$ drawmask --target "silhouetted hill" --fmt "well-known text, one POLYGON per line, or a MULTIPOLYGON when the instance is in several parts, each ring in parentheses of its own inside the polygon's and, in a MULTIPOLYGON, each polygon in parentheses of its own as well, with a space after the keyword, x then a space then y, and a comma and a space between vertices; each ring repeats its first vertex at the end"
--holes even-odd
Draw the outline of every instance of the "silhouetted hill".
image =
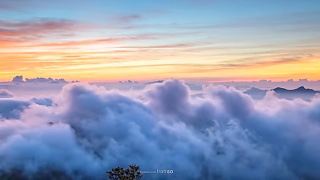
MULTIPOLYGON (((290 99, 290 100, 296 98, 301 98, 305 100, 310 100, 318 93, 320 93, 319 91, 316 91, 312 89, 308 89, 303 86, 300 86, 300 87, 296 89, 290 90, 280 87, 278 87, 270 90, 275 92, 279 98, 290 99)), ((254 99, 262 99, 266 94, 268 90, 263 90, 253 87, 252 88, 244 92, 244 93, 249 95, 254 99)))
POLYGON ((249 95, 254 99, 261 99, 266 95, 267 91, 268 90, 263 90, 253 87, 252 88, 244 92, 244 93, 249 95))
POLYGON ((312 89, 307 89, 303 86, 300 86, 300 87, 296 89, 290 90, 284 88, 278 87, 274 89, 273 89, 280 98, 290 99, 299 98, 306 99, 304 100, 309 100, 315 96, 315 94, 319 93, 319 92, 312 89))

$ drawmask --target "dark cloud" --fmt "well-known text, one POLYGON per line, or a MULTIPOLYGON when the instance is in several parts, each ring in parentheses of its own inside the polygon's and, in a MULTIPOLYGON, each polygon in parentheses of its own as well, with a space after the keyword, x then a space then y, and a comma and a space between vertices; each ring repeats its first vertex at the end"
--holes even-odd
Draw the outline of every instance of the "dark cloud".
MULTIPOLYGON (((64 79, 62 78, 58 79, 54 79, 50 77, 48 78, 41 77, 33 78, 26 78, 24 81, 24 77, 20 75, 21 76, 15 76, 12 81, 12 82, 19 83, 47 83, 58 84, 62 83, 60 84, 69 83, 64 79)), ((75 82, 74 80, 73 82, 75 82)))
POLYGON ((20 83, 24 82, 23 77, 24 76, 19 75, 21 76, 15 76, 12 80, 12 82, 19 83, 20 83))
POLYGON ((193 98, 190 93, 190 89, 182 82, 177 80, 170 80, 150 85, 137 97, 117 91, 108 91, 101 87, 76 83, 66 85, 58 96, 54 98, 51 106, 46 106, 50 100, 32 99, 38 104, 21 101, 0 101, 3 113, 10 109, 20 109, 19 116, 12 116, 15 120, 4 117, 0 124, 0 135, 1 139, 0 148, 0 175, 6 177, 13 173, 32 179, 39 177, 47 179, 61 177, 68 179, 105 179, 107 170, 116 166, 126 166, 130 164, 138 164, 144 172, 159 169, 174 169, 174 174, 145 174, 144 179, 319 179, 320 158, 318 154, 320 146, 317 140, 320 135, 319 113, 320 99, 316 98, 309 102, 298 100, 291 100, 278 99, 272 92, 268 92, 264 99, 255 102, 248 96, 232 88, 219 87, 208 87, 203 96, 193 98))
POLYGON ((51 83, 55 84, 64 83, 69 83, 64 79, 62 78, 58 79, 54 79, 50 77, 48 78, 39 77, 35 78, 26 78, 25 82, 28 83, 51 83))

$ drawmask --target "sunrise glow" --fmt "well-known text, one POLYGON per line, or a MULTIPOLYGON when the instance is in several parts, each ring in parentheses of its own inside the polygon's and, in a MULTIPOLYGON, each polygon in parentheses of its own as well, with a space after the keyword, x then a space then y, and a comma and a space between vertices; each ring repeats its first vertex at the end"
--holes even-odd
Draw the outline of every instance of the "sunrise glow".
POLYGON ((215 1, 168 1, 156 3, 151 3, 147 1, 107 1, 99 0, 91 1, 73 0, 66 2, 61 0, 55 1, 17 0, 19 1, 0 1, 0 8, 1 15, 0 24, 0 81, 9 81, 16 75, 23 75, 27 77, 49 77, 58 78, 62 77, 70 80, 93 81, 116 81, 128 79, 141 80, 172 78, 227 80, 255 80, 260 79, 281 80, 306 78, 312 80, 320 79, 320 43, 320 22, 319 3, 315 1, 288 1, 268 3, 252 1, 237 1, 233 2, 215 1))

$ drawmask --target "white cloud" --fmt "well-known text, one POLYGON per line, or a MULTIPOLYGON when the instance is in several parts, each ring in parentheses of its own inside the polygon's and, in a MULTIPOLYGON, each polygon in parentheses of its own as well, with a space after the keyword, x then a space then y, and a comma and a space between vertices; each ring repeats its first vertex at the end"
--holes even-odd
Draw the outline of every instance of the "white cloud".
POLYGON ((233 179, 286 179, 319 178, 320 158, 318 154, 320 146, 317 140, 320 135, 319 115, 320 99, 316 98, 309 102, 296 100, 292 101, 279 99, 269 92, 264 100, 256 101, 233 88, 217 87, 209 87, 203 97, 192 98, 189 88, 180 81, 176 80, 171 80, 148 86, 138 97, 123 94, 119 91, 108 91, 100 87, 83 84, 67 84, 58 96, 54 98, 48 107, 49 99, 37 99, 36 103, 15 100, 9 101, 0 101, 1 105, 0 113, 6 112, 3 107, 20 110, 17 116, 3 116, 0 125, 0 158, 0 172, 12 172, 19 169, 21 176, 49 178, 55 172, 55 176, 62 175, 78 179, 106 179, 106 171, 116 166, 126 166, 133 163, 139 165, 142 170, 173 169, 175 174, 144 174, 145 179, 212 179, 216 178, 233 179))

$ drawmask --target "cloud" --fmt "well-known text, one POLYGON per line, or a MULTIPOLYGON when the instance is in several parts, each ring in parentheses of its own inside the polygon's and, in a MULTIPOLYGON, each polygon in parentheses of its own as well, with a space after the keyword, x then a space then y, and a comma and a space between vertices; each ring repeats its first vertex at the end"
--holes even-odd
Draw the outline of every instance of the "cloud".
POLYGON ((194 46, 196 44, 168 44, 170 45, 166 45, 150 46, 123 46, 120 48, 133 49, 172 49, 185 48, 189 48, 194 46))
MULTIPOLYGON (((119 91, 113 90, 109 91, 102 87, 77 83, 66 85, 60 93, 52 99, 53 103, 49 106, 38 99, 38 104, 22 101, 0 101, 0 107, 14 110, 19 109, 19 116, 5 116, 0 123, 0 158, 0 177, 9 177, 14 174, 23 177, 49 179, 54 177, 64 177, 68 179, 106 179, 105 172, 116 166, 126 166, 133 163, 140 166, 141 170, 148 171, 159 169, 174 169, 174 174, 144 174, 145 179, 304 179, 319 179, 320 158, 318 154, 320 146, 317 140, 320 134, 319 97, 309 101, 279 99, 269 91, 264 99, 256 101, 236 89, 219 86, 206 88, 202 97, 192 97, 189 88, 182 82, 178 80, 169 80, 161 83, 151 85, 144 89, 138 97, 119 91)), ((1 109, 0 113, 9 112, 1 109)))
POLYGON ((0 89, 0 98, 10 98, 14 96, 13 93, 12 93, 9 91, 4 89, 0 89))
POLYGON ((23 80, 23 76, 21 75, 19 76, 15 76, 12 80, 12 82, 19 83, 25 82, 23 80))
POLYGON ((2 4, 0 4, 0 10, 10 10, 15 9, 15 7, 10 5, 2 4))
POLYGON ((28 83, 51 83, 55 84, 62 83, 69 83, 64 79, 62 78, 58 79, 54 79, 50 77, 48 78, 39 77, 35 78, 26 78, 25 82, 28 83))
POLYGON ((132 14, 130 15, 126 15, 118 16, 114 18, 115 23, 122 24, 126 24, 134 22, 142 19, 143 18, 142 15, 136 14, 132 14))
POLYGON ((5 1, 1 2, 0 3, 0 11, 10 11, 21 10, 21 5, 19 5, 15 2, 5 1))
POLYGON ((62 42, 52 43, 39 44, 39 45, 44 46, 49 46, 47 47, 54 46, 73 46, 80 46, 87 45, 104 44, 111 44, 118 43, 123 41, 130 40, 139 39, 137 38, 107 38, 105 39, 95 39, 91 40, 73 41, 66 41, 62 42))
POLYGON ((50 98, 32 98, 31 101, 39 105, 46 106, 53 106, 53 100, 50 98))
POLYGON ((4 100, 0 99, 0 119, 4 118, 9 119, 16 119, 20 117, 20 113, 28 106, 29 106, 29 102, 21 100, 10 99, 6 99, 4 100))
POLYGON ((39 38, 39 36, 43 35, 47 36, 49 34, 53 35, 52 34, 69 31, 75 29, 77 25, 74 21, 70 20, 62 19, 55 19, 44 18, 40 19, 37 19, 25 21, 17 22, 6 21, 4 20, 0 20, 0 35, 1 41, 7 39, 16 40, 20 40, 28 38, 39 38))
MULTIPOLYGON (((62 78, 58 79, 54 79, 50 77, 48 78, 41 77, 33 78, 26 78, 25 81, 22 75, 18 76, 15 76, 12 81, 12 82, 19 83, 49 83, 56 84, 63 83, 61 84, 68 83, 65 79, 62 78)), ((74 80, 73 82, 75 82, 74 80)))

